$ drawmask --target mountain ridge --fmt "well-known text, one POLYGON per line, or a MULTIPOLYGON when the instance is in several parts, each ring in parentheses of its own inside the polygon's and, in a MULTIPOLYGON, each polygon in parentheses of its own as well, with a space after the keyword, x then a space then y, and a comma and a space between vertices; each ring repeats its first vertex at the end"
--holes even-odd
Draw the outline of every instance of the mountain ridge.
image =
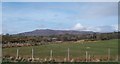
POLYGON ((70 34, 75 34, 73 35, 82 34, 92 34, 96 32, 90 31, 84 31, 70 30, 59 30, 45 29, 38 29, 36 30, 32 30, 34 31, 25 32, 16 34, 14 35, 19 35, 32 36, 44 36, 57 35, 70 34))

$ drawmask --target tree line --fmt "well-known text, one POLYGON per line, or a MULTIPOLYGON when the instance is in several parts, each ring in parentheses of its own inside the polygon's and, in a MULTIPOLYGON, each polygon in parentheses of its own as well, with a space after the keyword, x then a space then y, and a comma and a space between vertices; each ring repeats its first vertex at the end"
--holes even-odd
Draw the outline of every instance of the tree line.
POLYGON ((61 42, 67 41, 71 41, 86 40, 94 40, 92 41, 97 40, 104 40, 115 39, 119 39, 120 38, 119 34, 120 32, 112 32, 108 33, 100 33, 86 34, 75 34, 77 35, 73 34, 66 34, 68 33, 64 34, 58 35, 42 36, 25 36, 21 35, 23 36, 19 35, 12 35, 8 34, 2 35, 2 42, 3 44, 12 43, 36 43, 40 42, 38 43, 43 42, 50 42, 63 41, 61 42))

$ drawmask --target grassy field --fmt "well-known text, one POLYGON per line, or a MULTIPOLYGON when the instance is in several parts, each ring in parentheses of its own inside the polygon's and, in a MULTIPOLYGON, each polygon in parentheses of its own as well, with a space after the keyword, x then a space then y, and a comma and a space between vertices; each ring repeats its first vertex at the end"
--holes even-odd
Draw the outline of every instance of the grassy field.
POLYGON ((3 51, 3 56, 6 55, 16 56, 16 49, 18 48, 19 50, 19 56, 26 57, 31 57, 31 50, 33 47, 34 51, 34 57, 45 58, 49 58, 50 54, 50 51, 52 48, 53 52, 53 57, 58 58, 62 58, 67 57, 67 50, 69 47, 70 51, 70 57, 72 58, 85 57, 85 51, 88 51, 88 55, 89 53, 92 57, 92 55, 101 56, 107 56, 108 54, 108 48, 110 48, 110 52, 111 56, 116 56, 118 52, 118 40, 116 39, 113 40, 100 41, 92 42, 86 42, 82 44, 81 42, 76 42, 78 43, 74 42, 67 42, 59 44, 54 44, 42 45, 38 46, 22 47, 7 48, 4 48, 3 51))
POLYGON ((37 63, 33 62, 34 63, 28 62, 19 62, 15 63, 11 62, 4 62, 1 64, 120 64, 117 62, 71 62, 73 63, 69 62, 63 62, 65 63, 61 62, 62 63, 58 62, 60 63, 56 62, 50 63, 42 62, 44 63, 36 62, 37 63))

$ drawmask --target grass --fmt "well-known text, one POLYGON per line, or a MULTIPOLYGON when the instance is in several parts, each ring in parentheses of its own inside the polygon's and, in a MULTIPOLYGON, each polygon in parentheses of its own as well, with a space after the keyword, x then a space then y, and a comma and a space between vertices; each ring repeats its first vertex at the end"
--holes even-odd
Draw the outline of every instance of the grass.
POLYGON ((34 57, 44 58, 48 58, 50 55, 50 51, 52 48, 53 52, 53 57, 57 58, 61 57, 62 58, 67 57, 67 50, 69 47, 70 51, 70 57, 74 58, 81 57, 85 57, 85 51, 89 51, 87 52, 91 55, 102 56, 107 56, 108 52, 108 48, 110 48, 111 54, 110 52, 111 56, 116 56, 118 53, 118 40, 116 39, 113 40, 100 41, 94 42, 86 42, 82 44, 83 43, 77 42, 79 43, 71 42, 67 42, 59 44, 51 44, 38 46, 22 47, 7 48, 4 48, 3 51, 3 56, 6 55, 16 56, 16 49, 18 48, 19 50, 19 56, 26 57, 31 57, 31 50, 33 47, 34 51, 34 57), (89 47, 89 49, 86 48, 89 47))
POLYGON ((19 62, 15 63, 11 62, 4 62, 1 64, 120 64, 117 62, 63 62, 65 63, 61 62, 62 63, 58 62, 49 63, 45 62, 42 63, 38 62, 32 62, 34 63, 28 62, 19 62))

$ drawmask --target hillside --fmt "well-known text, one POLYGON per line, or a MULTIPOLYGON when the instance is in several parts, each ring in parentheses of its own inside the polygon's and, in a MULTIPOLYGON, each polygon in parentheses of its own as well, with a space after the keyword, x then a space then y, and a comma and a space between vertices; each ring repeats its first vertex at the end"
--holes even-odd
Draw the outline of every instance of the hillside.
POLYGON ((75 34, 73 35, 82 34, 91 34, 95 32, 89 31, 82 31, 68 30, 58 30, 44 29, 39 29, 41 30, 36 30, 28 32, 20 33, 16 35, 20 35, 31 36, 44 36, 55 35, 68 34, 75 34))

